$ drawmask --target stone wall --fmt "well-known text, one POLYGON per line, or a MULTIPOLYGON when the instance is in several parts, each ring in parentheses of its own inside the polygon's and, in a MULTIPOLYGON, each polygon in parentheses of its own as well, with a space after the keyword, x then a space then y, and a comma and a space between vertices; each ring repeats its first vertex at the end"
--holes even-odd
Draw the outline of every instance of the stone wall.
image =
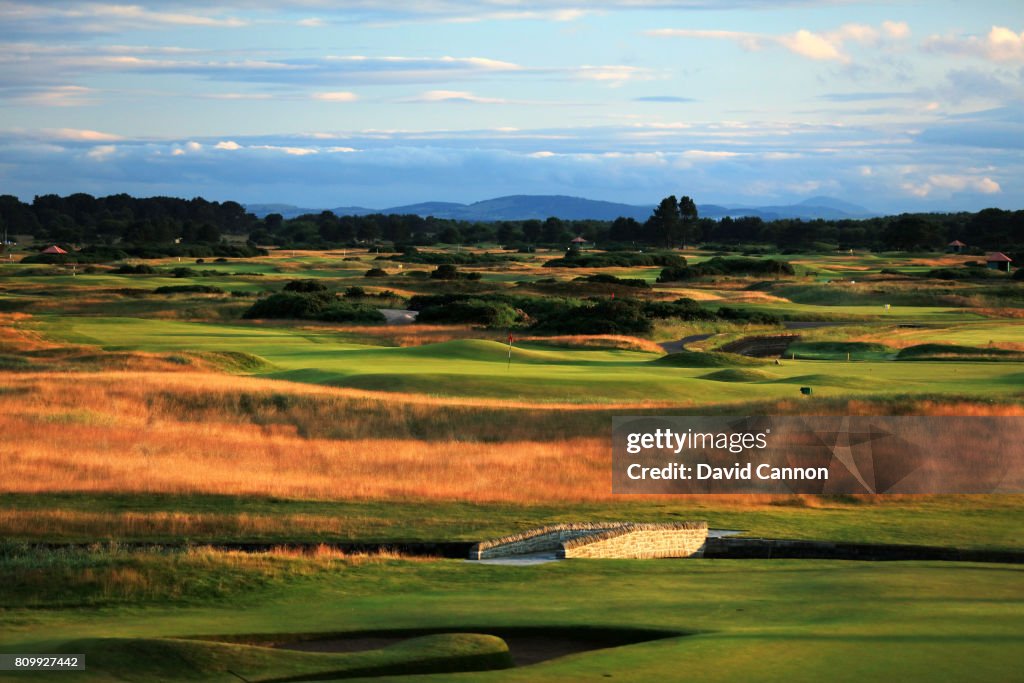
POLYGON ((670 524, 628 524, 621 527, 568 540, 557 554, 559 558, 615 558, 638 559, 676 557, 688 557, 696 553, 707 540, 707 522, 683 522, 670 524))
POLYGON ((624 558, 688 557, 698 551, 705 542, 707 535, 707 522, 684 522, 660 524, 647 523, 609 522, 552 525, 476 544, 470 549, 469 558, 479 560, 549 551, 555 551, 559 558, 581 558, 585 557, 624 558))
POLYGON ((625 525, 619 521, 611 523, 569 523, 545 526, 520 533, 480 542, 472 547, 469 555, 470 559, 489 559, 499 557, 506 557, 548 551, 558 551, 564 542, 585 535, 599 533, 625 525))

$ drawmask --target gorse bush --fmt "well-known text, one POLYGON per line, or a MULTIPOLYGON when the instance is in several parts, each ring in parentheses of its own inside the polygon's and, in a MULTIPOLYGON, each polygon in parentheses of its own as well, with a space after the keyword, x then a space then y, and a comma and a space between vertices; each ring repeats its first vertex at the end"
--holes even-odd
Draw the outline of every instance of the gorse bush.
POLYGON ((738 257, 724 257, 716 256, 705 262, 692 266, 677 268, 667 268, 663 269, 658 279, 659 283, 688 280, 708 276, 741 276, 745 275, 766 276, 791 276, 796 274, 792 264, 782 260, 738 257))
POLYGON ((436 324, 468 324, 481 325, 489 327, 509 327, 521 322, 525 317, 522 311, 518 312, 507 304, 493 301, 487 301, 473 298, 462 301, 456 301, 443 305, 430 306, 421 310, 417 317, 417 322, 436 324))
POLYGON ((593 268, 616 267, 657 266, 673 268, 685 268, 687 259, 677 254, 668 252, 641 253, 635 252, 625 252, 590 254, 581 254, 577 252, 570 252, 565 257, 551 260, 544 263, 543 267, 580 267, 593 268))
POLYGON ((335 322, 358 322, 362 323, 381 322, 385 320, 384 315, 374 307, 363 304, 356 304, 342 301, 332 294, 325 292, 280 292, 255 302, 242 316, 248 319, 279 319, 284 318, 317 320, 335 322))
POLYGON ((316 280, 310 279, 288 281, 284 287, 284 291, 305 293, 328 292, 328 287, 324 284, 316 280))

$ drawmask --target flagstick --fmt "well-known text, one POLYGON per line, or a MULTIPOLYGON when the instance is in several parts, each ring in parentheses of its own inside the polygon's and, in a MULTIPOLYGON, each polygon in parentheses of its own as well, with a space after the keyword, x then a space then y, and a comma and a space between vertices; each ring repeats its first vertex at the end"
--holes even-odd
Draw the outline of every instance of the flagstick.
POLYGON ((513 339, 511 333, 509 335, 508 353, 507 370, 510 370, 511 357, 512 349, 512 345, 513 339))

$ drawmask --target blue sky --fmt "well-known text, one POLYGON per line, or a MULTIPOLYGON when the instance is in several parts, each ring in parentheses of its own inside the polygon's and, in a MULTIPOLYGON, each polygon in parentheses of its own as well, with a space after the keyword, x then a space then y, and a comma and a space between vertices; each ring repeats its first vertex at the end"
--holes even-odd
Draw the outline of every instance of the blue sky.
POLYGON ((384 2, 380 0, 241 0, 220 4, 137 0, 131 4, 0 0, 0 191, 26 198, 45 193, 167 195, 326 207, 354 205, 382 207, 429 200, 469 202, 507 194, 565 194, 632 203, 653 203, 667 194, 689 194, 699 202, 763 206, 829 195, 883 211, 1024 208, 1024 9, 1019 2, 778 2, 766 0, 597 0, 585 3, 506 0, 384 2))

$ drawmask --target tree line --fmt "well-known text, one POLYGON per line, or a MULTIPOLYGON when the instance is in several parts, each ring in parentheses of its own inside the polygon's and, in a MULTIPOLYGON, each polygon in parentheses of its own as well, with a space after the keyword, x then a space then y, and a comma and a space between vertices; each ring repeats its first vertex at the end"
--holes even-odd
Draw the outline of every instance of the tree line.
POLYGON ((383 244, 416 246, 494 243, 525 252, 537 247, 567 246, 577 235, 604 250, 633 250, 652 247, 671 248, 701 245, 747 251, 826 251, 838 249, 899 250, 939 250, 958 238, 977 251, 998 250, 1014 255, 1024 253, 1024 212, 990 208, 975 212, 937 213, 912 213, 863 219, 813 220, 789 219, 765 220, 758 217, 727 217, 717 220, 699 217, 695 202, 688 196, 664 198, 644 222, 623 216, 613 221, 560 219, 483 222, 403 215, 338 216, 328 210, 287 219, 278 213, 259 218, 238 203, 166 197, 135 198, 125 194, 97 197, 82 193, 67 196, 41 195, 28 204, 11 195, 0 196, 0 230, 9 235, 32 235, 37 242, 104 245, 215 244, 228 235, 247 237, 251 243, 292 248, 329 248, 383 244))

